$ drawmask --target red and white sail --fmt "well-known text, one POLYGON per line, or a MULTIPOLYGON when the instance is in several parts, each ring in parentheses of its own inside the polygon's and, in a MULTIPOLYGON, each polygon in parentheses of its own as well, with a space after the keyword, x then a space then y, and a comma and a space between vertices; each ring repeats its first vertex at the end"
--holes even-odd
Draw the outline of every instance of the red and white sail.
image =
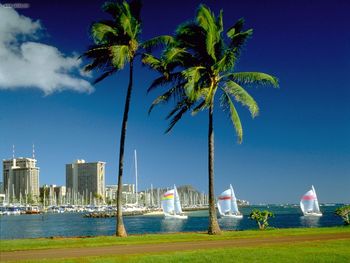
POLYGON ((304 215, 321 214, 317 197, 316 192, 313 186, 312 187, 312 188, 302 196, 300 203, 300 207, 304 215))

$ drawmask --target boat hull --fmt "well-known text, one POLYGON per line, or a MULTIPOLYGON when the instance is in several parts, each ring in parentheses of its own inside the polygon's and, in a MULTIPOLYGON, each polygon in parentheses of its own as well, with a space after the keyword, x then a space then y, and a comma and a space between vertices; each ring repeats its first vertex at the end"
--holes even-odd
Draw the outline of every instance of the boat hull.
POLYGON ((221 215, 222 218, 229 218, 242 219, 243 217, 243 215, 236 215, 230 214, 232 215, 221 215))
POLYGON ((186 215, 175 215, 165 214, 164 217, 166 219, 188 219, 188 216, 186 215))
POLYGON ((324 214, 320 213, 304 213, 304 216, 307 217, 320 217, 324 214))
POLYGON ((41 212, 39 211, 26 211, 25 214, 41 214, 41 212))

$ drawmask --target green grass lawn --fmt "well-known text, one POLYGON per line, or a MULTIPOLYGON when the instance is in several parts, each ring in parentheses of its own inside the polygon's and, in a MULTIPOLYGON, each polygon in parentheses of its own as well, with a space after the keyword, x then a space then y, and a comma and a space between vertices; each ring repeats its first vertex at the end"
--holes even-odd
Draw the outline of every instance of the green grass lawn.
MULTIPOLYGON (((285 263, 292 262, 318 262, 350 262, 350 240, 336 240, 338 241, 316 242, 305 242, 301 244, 258 246, 253 248, 234 248, 226 249, 200 250, 184 252, 178 252, 154 255, 141 255, 125 257, 124 259, 119 259, 116 261, 117 257, 98 257, 84 260, 84 262, 90 262, 98 263, 107 262, 165 262, 222 262, 281 262, 285 263)), ((83 262, 83 261, 71 261, 69 262, 83 262)))
POLYGON ((202 250, 195 250, 191 251, 153 254, 139 254, 127 256, 103 257, 96 257, 68 259, 32 261, 24 261, 27 262, 51 262, 56 263, 60 262, 71 263, 87 263, 136 262, 148 263, 157 262, 170 262, 174 263, 183 262, 188 262, 192 263, 199 262, 231 262, 240 263, 244 262, 255 263, 262 263, 267 262, 272 263, 276 262, 291 263, 309 262, 320 263, 327 262, 346 263, 350 262, 350 240, 334 240, 328 241, 305 242, 293 244, 273 245, 264 245, 253 247, 242 248, 242 247, 237 248, 202 250))
POLYGON ((331 227, 329 228, 301 228, 277 229, 262 231, 257 230, 235 231, 225 231, 221 236, 210 236, 204 233, 184 233, 162 234, 133 235, 126 238, 117 238, 113 236, 103 236, 88 238, 55 238, 51 239, 47 238, 29 239, 4 240, 0 240, 0 252, 22 250, 42 249, 53 248, 91 247, 117 245, 124 245, 173 242, 197 241, 208 240, 218 240, 242 238, 251 238, 264 237, 283 236, 304 235, 323 234, 327 234, 343 232, 350 232, 350 227, 331 227))

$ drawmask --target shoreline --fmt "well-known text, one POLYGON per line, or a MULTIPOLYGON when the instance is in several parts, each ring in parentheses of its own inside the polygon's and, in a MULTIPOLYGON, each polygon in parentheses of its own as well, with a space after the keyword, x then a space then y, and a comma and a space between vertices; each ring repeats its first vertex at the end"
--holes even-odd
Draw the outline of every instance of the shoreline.
MULTIPOLYGON (((246 233, 250 232, 257 233, 271 233, 280 231, 291 232, 295 231, 296 232, 308 232, 319 231, 338 230, 342 229, 346 232, 350 232, 350 226, 339 225, 341 226, 323 227, 311 227, 307 228, 303 227, 297 228, 299 227, 289 228, 276 228, 272 227, 264 230, 259 230, 258 228, 254 229, 236 230, 222 230, 222 233, 246 233)), ((4 239, 0 238, 0 241, 23 241, 30 240, 28 241, 37 240, 73 240, 80 239, 84 240, 84 239, 107 238, 119 238, 114 235, 87 235, 85 236, 60 236, 40 237, 26 238, 4 239)), ((197 235, 210 236, 217 237, 222 235, 210 235, 205 231, 184 231, 180 232, 167 232, 132 234, 128 234, 127 238, 134 237, 157 236, 180 235, 193 235, 191 234, 197 235)), ((0 253, 2 250, 0 246, 0 253)))

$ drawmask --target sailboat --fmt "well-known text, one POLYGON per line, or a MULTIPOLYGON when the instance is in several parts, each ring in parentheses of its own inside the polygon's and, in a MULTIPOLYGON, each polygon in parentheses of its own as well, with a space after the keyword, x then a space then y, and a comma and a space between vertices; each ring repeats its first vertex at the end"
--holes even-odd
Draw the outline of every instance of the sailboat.
POLYGON ((316 192, 313 185, 312 184, 312 188, 302 196, 300 203, 300 207, 305 217, 306 216, 315 216, 319 217, 323 215, 322 214, 320 211, 317 197, 316 192))
POLYGON ((227 217, 240 219, 244 216, 239 212, 237 204, 237 200, 233 189, 231 184, 230 183, 230 188, 221 193, 222 194, 218 197, 218 201, 217 205, 219 213, 221 217, 227 217))
POLYGON ((186 219, 189 217, 183 213, 182 210, 180 201, 176 186, 174 184, 174 189, 172 189, 164 193, 162 199, 161 204, 162 210, 163 208, 164 216, 165 218, 186 219))

